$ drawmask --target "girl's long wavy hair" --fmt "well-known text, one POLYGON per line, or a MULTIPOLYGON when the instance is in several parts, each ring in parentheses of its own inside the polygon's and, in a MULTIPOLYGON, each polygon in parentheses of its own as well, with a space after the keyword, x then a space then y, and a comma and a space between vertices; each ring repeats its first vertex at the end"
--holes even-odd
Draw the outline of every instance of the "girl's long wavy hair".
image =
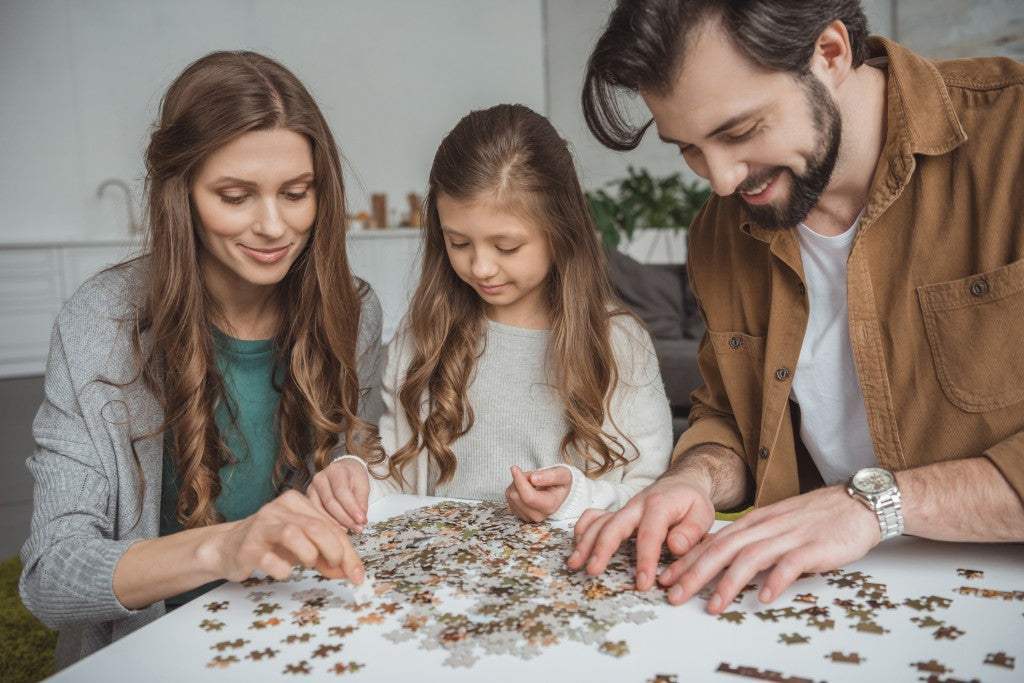
POLYGON ((470 430, 475 417, 464 397, 483 344, 485 321, 484 304, 475 291, 458 277, 448 261, 437 205, 440 194, 459 201, 490 201, 527 217, 545 232, 554 261, 545 286, 545 300, 552 322, 548 359, 554 386, 563 400, 569 427, 559 449, 564 460, 580 463, 591 476, 598 476, 629 460, 623 442, 603 429, 611 394, 618 378, 611 340, 610 317, 624 312, 616 302, 607 274, 607 264, 567 145, 547 119, 522 105, 500 105, 466 115, 444 139, 434 157, 425 204, 426 229, 421 278, 411 303, 407 329, 413 348, 411 361, 399 392, 399 401, 414 435, 390 459, 390 474, 404 482, 403 468, 425 447, 438 471, 438 484, 452 479, 457 464, 450 444, 470 430))
POLYGON ((181 486, 175 516, 188 529, 221 521, 214 502, 222 489, 218 470, 232 458, 214 420, 215 408, 226 400, 224 384, 216 364, 212 330, 220 311, 205 285, 200 266, 199 224, 190 196, 193 180, 208 155, 245 132, 282 128, 299 133, 311 143, 317 213, 308 243, 274 292, 281 322, 274 337, 275 387, 281 394, 276 420, 279 448, 273 479, 278 488, 287 478, 299 485, 309 481, 308 455, 318 471, 327 465, 329 453, 343 437, 348 450, 369 459, 382 456, 373 428, 357 416, 360 391, 356 362, 356 349, 364 284, 353 279, 346 256, 344 191, 339 153, 329 128, 311 95, 291 72, 275 61, 253 52, 214 52, 193 63, 174 81, 162 100, 159 120, 147 150, 148 262, 133 336, 140 377, 161 403, 165 415, 161 430, 181 486))

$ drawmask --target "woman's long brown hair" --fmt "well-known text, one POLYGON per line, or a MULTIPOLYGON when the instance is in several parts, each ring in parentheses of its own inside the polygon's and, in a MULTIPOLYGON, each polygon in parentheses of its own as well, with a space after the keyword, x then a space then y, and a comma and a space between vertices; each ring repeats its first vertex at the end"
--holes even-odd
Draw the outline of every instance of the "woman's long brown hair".
POLYGON ((448 261, 436 201, 441 194, 459 201, 489 201, 527 216, 546 233, 554 260, 544 292, 552 324, 548 354, 555 387, 563 401, 569 428, 559 448, 564 460, 582 465, 591 476, 598 476, 629 460, 622 441, 602 429, 618 374, 612 347, 610 317, 625 312, 617 306, 607 273, 606 261, 567 146, 547 119, 522 105, 501 105, 468 114, 444 138, 433 160, 425 205, 426 229, 421 279, 411 303, 407 331, 414 351, 398 397, 414 436, 391 457, 390 472, 402 482, 404 467, 425 447, 438 470, 438 484, 452 479, 457 464, 450 444, 472 427, 473 410, 465 401, 466 390, 481 350, 485 326, 484 305, 477 293, 457 276, 448 261))
POLYGON ((275 356, 275 386, 281 393, 276 419, 279 448, 273 479, 278 487, 287 477, 300 484, 308 481, 307 457, 318 470, 326 466, 330 452, 342 436, 348 449, 368 459, 381 456, 372 428, 356 415, 360 394, 356 354, 362 296, 367 286, 353 279, 346 256, 344 187, 338 151, 330 129, 310 94, 293 74, 277 62, 252 52, 215 52, 188 66, 170 87, 162 101, 160 117, 147 150, 148 252, 144 290, 134 332, 134 345, 142 379, 162 404, 167 447, 181 485, 175 516, 188 529, 220 521, 214 502, 222 489, 218 470, 232 459, 214 420, 215 408, 227 398, 216 363, 212 328, 220 312, 204 283, 199 263, 198 219, 189 192, 196 173, 212 152, 245 132, 282 128, 304 135, 312 147, 316 216, 308 244, 274 291, 281 321, 273 340, 275 356))

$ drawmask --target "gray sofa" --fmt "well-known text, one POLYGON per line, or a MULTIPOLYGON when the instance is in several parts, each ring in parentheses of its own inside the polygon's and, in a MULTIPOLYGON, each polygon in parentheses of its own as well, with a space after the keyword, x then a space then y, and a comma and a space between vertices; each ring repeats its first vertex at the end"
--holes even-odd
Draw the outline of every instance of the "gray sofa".
POLYGON ((676 440, 686 427, 688 414, 691 406, 690 393, 702 383, 697 363, 697 350, 705 329, 695 301, 688 288, 685 265, 645 265, 616 250, 606 249, 610 276, 619 297, 645 324, 652 337, 673 416, 673 429, 676 440))

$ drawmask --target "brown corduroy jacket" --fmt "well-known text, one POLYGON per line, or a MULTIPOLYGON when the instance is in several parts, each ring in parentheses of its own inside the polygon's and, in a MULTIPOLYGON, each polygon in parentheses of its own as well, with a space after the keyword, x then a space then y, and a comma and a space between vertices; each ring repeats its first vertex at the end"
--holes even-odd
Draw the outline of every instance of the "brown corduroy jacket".
MULTIPOLYGON (((887 134, 848 264, 849 333, 875 452, 882 467, 898 470, 960 458, 987 456, 1024 501, 1024 64, 1000 57, 931 62, 885 39, 871 38, 872 57, 887 58, 887 134)), ((794 229, 771 231, 750 222, 739 199, 715 197, 706 205, 689 234, 688 271, 708 326, 698 357, 704 385, 694 392, 690 426, 676 446, 676 456, 701 443, 722 444, 742 456, 755 482, 755 505, 765 505, 801 493, 816 470, 799 442, 798 411, 789 396, 808 316, 800 251, 794 229)))

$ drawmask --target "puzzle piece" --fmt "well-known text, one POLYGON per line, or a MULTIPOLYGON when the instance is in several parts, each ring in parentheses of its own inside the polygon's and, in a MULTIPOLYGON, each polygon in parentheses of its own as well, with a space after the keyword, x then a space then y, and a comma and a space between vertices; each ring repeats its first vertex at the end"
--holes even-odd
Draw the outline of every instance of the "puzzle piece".
POLYGON ((989 665, 997 666, 1012 670, 1015 668, 1015 657, 1009 656, 1004 652, 988 653, 983 663, 989 665))
POLYGON ((217 668, 224 669, 240 661, 235 655, 215 655, 206 665, 207 668, 217 668))
POLYGON ((838 651, 834 651, 824 656, 834 663, 845 663, 858 665, 867 660, 857 653, 853 652, 846 654, 838 651))
POLYGON ((600 652, 619 658, 629 654, 629 648, 626 641, 621 640, 619 641, 606 641, 601 644, 599 648, 600 652))

